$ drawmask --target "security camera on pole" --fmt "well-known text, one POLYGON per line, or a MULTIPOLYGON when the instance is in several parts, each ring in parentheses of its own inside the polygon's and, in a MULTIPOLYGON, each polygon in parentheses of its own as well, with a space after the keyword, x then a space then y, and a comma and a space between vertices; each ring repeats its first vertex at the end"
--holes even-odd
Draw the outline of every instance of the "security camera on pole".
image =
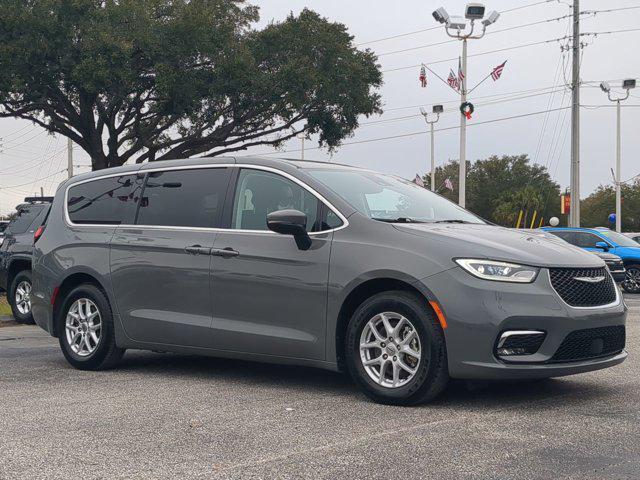
POLYGON ((467 40, 472 39, 481 39, 485 34, 486 28, 497 21, 500 15, 497 11, 491 11, 485 19, 485 6, 478 3, 468 3, 465 9, 465 16, 450 16, 444 8, 439 8, 432 13, 435 20, 445 25, 445 29, 448 36, 459 39, 463 42, 461 66, 459 70, 461 103, 459 173, 459 205, 465 208, 466 200, 466 121, 473 109, 472 105, 467 103, 467 40), (482 20, 482 30, 480 34, 474 35, 475 25, 475 20, 482 20), (468 26, 467 20, 471 20, 468 26))
POLYGON ((444 110, 442 105, 434 105, 431 112, 437 116, 434 120, 429 120, 429 113, 425 109, 421 107, 420 110, 421 113, 424 117, 425 121, 430 127, 430 136, 431 170, 430 177, 431 191, 435 191, 435 168, 434 145, 434 124, 438 122, 440 115, 444 110))
POLYGON ((621 222, 622 218, 621 211, 621 102, 629 98, 630 90, 636 87, 636 79, 628 79, 623 81, 622 87, 626 92, 625 97, 612 97, 610 85, 606 82, 603 82, 599 85, 603 92, 607 93, 609 101, 616 102, 617 118, 616 149, 616 167, 614 181, 615 185, 616 199, 615 228, 617 232, 621 232, 621 222))

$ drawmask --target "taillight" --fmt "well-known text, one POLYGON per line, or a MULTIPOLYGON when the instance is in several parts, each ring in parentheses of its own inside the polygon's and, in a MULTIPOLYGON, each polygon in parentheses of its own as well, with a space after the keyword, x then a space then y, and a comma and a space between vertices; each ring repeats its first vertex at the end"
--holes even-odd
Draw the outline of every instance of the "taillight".
POLYGON ((38 227, 34 234, 34 243, 38 241, 44 232, 45 228, 45 226, 43 225, 39 227, 38 227))

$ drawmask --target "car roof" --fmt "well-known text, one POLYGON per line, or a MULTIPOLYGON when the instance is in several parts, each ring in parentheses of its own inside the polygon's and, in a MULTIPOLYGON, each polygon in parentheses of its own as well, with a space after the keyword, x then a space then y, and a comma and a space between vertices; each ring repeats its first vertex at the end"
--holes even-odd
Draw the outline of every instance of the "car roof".
POLYGON ((242 157, 205 157, 148 162, 136 165, 127 165, 89 172, 75 176, 71 179, 65 181, 62 185, 74 184, 82 181, 107 175, 112 175, 142 172, 149 170, 203 165, 220 164, 252 164, 278 168, 279 167, 287 169, 293 168, 300 169, 321 169, 344 170, 364 170, 358 167, 336 163, 315 161, 309 161, 287 158, 273 158, 257 156, 246 156, 242 157))

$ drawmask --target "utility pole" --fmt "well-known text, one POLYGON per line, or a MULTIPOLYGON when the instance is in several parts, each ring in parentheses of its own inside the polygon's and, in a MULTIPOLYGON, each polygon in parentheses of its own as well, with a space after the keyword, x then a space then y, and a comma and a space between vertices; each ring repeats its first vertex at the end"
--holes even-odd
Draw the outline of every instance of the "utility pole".
POLYGON ((43 186, 41 186, 40 189, 40 196, 43 197, 44 197, 44 193, 43 186))
POLYGON ((571 117, 572 121, 571 140, 570 208, 569 221, 569 226, 574 227, 580 227, 580 110, 580 51, 581 47, 580 40, 580 15, 579 0, 573 0, 573 27, 572 50, 572 104, 571 117))
POLYGON ((616 231, 621 233, 621 223, 622 219, 621 208, 621 125, 621 102, 629 98, 630 90, 636 87, 636 79, 628 79, 623 81, 622 88, 627 92, 624 97, 613 98, 611 94, 611 88, 607 82, 601 82, 600 87, 608 96, 609 100, 616 103, 616 166, 614 178, 616 197, 616 231))
POLYGON ((440 113, 444 112, 443 111, 443 105, 433 105, 432 111, 436 116, 435 120, 429 120, 429 113, 423 108, 419 109, 424 118, 426 123, 430 126, 430 150, 431 170, 430 177, 431 191, 435 192, 436 188, 435 177, 435 166, 434 143, 434 124, 438 122, 440 113))
POLYGON ((301 160, 304 161, 305 159, 305 135, 303 134, 299 134, 298 137, 301 141, 301 160))
POLYGON ((67 153, 68 165, 67 170, 68 174, 68 178, 72 178, 73 176, 73 142, 70 137, 69 139, 68 137, 67 148, 67 153))

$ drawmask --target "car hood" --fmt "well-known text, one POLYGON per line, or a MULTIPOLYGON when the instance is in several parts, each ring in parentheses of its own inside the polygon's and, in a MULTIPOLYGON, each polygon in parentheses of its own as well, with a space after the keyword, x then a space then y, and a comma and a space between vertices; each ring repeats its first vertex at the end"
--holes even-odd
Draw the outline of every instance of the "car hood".
POLYGON ((483 224, 432 224, 394 224, 395 228, 406 233, 421 236, 430 243, 430 247, 451 258, 483 258, 543 267, 571 267, 594 268, 604 266, 604 262, 596 256, 570 244, 552 235, 542 232, 525 231, 483 224))
POLYGON ((623 258, 626 260, 636 260, 640 261, 640 245, 637 247, 615 247, 615 255, 623 258))

